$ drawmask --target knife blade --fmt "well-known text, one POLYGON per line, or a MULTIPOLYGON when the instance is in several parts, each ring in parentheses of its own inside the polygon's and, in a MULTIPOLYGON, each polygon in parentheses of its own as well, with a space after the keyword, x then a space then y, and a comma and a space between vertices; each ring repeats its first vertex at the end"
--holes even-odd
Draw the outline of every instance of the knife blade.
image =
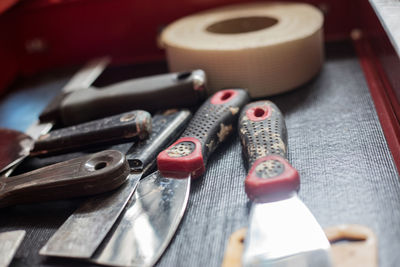
POLYGON ((34 144, 34 140, 30 136, 18 131, 4 128, 0 128, 0 173, 1 173, 22 161, 30 152, 34 144))
MULTIPOLYGON (((61 90, 62 94, 70 93, 87 87, 91 85, 103 71, 110 61, 109 57, 103 57, 88 62, 82 69, 77 72, 65 86, 61 90)), ((21 153, 19 157, 15 158, 11 163, 6 165, 1 169, 0 173, 4 173, 2 175, 6 177, 12 174, 18 164, 24 160, 28 156, 31 149, 34 141, 38 139, 41 135, 45 135, 51 130, 54 125, 54 121, 42 122, 38 120, 31 125, 26 131, 26 135, 31 137, 31 139, 25 137, 25 142, 21 144, 23 147, 23 153, 21 153)))
POLYGON ((7 267, 11 262, 13 258, 15 253, 20 245, 26 233, 24 230, 15 230, 17 231, 12 231, 0 233, 0 267, 7 267))
POLYGON ((331 260, 329 250, 330 245, 321 227, 310 211, 298 197, 297 193, 300 183, 298 172, 287 162, 287 135, 285 121, 278 107, 269 101, 258 101, 247 105, 241 112, 239 120, 239 133, 244 155, 248 163, 249 171, 245 181, 245 192, 253 202, 250 213, 250 225, 246 236, 244 254, 242 260, 243 266, 313 266, 326 267, 331 266, 331 260))
POLYGON ((157 114, 153 117, 152 124, 153 130, 149 138, 134 145, 127 153, 126 157, 130 165, 131 171, 127 182, 119 189, 111 194, 100 195, 90 199, 83 203, 66 221, 57 231, 40 251, 40 255, 63 257, 86 258, 90 258, 111 228, 135 190, 140 178, 150 170, 155 162, 156 155, 163 149, 174 141, 184 129, 192 114, 187 110, 170 112, 163 114, 157 114))
POLYGON ((158 155, 157 160, 158 170, 145 178, 140 182, 119 223, 101 246, 92 257, 91 262, 112 266, 152 266, 159 259, 171 240, 184 214, 189 196, 191 179, 199 178, 205 171, 205 166, 212 152, 230 135, 237 120, 240 108, 248 102, 248 96, 246 90, 236 89, 231 89, 218 92, 209 98, 198 110, 179 140, 158 155))
POLYGON ((53 101, 46 108, 39 117, 41 122, 50 121, 55 121, 62 122, 63 125, 71 125, 116 114, 134 109, 142 109, 151 112, 171 108, 179 108, 196 106, 204 100, 206 93, 206 76, 203 70, 196 70, 186 72, 172 73, 157 75, 135 79, 125 81, 101 88, 90 87, 60 95, 53 101))
POLYGON ((115 189, 125 182, 129 173, 129 166, 124 154, 115 150, 106 150, 103 151, 58 163, 25 173, 19 175, 7 177, 0 177, 0 208, 12 205, 35 202, 62 199, 97 194, 115 189))
MULTIPOLYGON (((78 71, 62 89, 60 95, 67 95, 74 92, 88 88, 95 81, 110 62, 110 58, 104 57, 105 58, 100 58, 90 61, 86 64, 78 71)), ((35 140, 39 138, 39 136, 46 134, 50 131, 55 124, 56 120, 52 120, 42 121, 38 120, 27 129, 26 132, 29 135, 35 140)), ((59 101, 55 99, 48 105, 54 105, 54 103, 59 101)))

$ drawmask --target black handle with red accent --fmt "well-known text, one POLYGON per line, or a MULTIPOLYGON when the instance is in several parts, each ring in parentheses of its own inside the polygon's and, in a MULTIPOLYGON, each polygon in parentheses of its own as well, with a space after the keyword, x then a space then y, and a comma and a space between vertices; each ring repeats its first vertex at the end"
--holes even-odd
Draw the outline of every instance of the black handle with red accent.
POLYGON ((244 107, 240 115, 239 122, 239 133, 244 155, 247 161, 249 171, 245 181, 245 189, 248 196, 252 201, 263 202, 282 197, 286 197, 294 192, 298 189, 300 182, 298 172, 287 161, 287 134, 285 122, 282 114, 277 106, 270 101, 258 101, 249 104, 244 107))
POLYGON ((217 92, 206 101, 198 110, 179 140, 158 155, 157 160, 158 168, 161 173, 166 176, 178 178, 187 177, 189 173, 193 179, 202 175, 205 171, 206 162, 210 155, 218 146, 222 142, 230 135, 237 122, 238 116, 241 108, 249 101, 249 97, 246 91, 242 89, 230 89, 217 92))

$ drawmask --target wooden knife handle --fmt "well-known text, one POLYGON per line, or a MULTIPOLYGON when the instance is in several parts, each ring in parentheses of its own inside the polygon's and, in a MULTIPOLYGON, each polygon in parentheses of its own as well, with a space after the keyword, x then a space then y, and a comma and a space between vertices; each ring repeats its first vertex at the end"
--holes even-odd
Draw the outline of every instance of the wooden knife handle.
POLYGON ((151 131, 151 116, 148 112, 141 110, 136 110, 117 115, 81 124, 52 131, 45 135, 40 136, 38 140, 35 143, 33 150, 31 151, 31 155, 45 154, 46 153, 67 151, 71 149, 85 147, 90 145, 114 141, 117 140, 122 141, 135 138, 142 140, 148 137, 151 131))
POLYGON ((59 120, 65 125, 72 125, 104 117, 134 109, 142 109, 151 112, 163 109, 174 108, 192 107, 201 103, 204 99, 206 95, 206 77, 204 71, 200 70, 164 74, 129 80, 111 85, 106 87, 98 88, 91 87, 86 89, 77 90, 63 97, 59 101, 59 105, 53 105, 42 113, 40 117, 40 121, 59 120))
POLYGON ((121 152, 113 150, 106 150, 101 152, 81 157, 52 165, 19 175, 0 179, 0 207, 3 207, 17 204, 61 199, 89 195, 105 192, 116 188, 126 181, 130 169, 125 157, 121 152))
POLYGON ((282 114, 276 105, 269 101, 256 101, 245 106, 240 115, 239 122, 239 133, 243 151, 248 167, 249 171, 245 181, 245 190, 248 196, 252 201, 259 202, 263 202, 282 197, 286 197, 298 189, 300 182, 298 172, 286 161, 287 153, 287 134, 285 122, 282 114))
POLYGON ((205 166, 210 155, 218 146, 222 142, 230 135, 237 122, 237 119, 241 108, 249 101, 249 97, 246 91, 241 89, 229 89, 217 92, 206 101, 198 110, 179 140, 158 155, 157 159, 158 169, 162 174, 178 178, 186 177, 190 173, 192 178, 196 178, 202 175, 205 170, 205 166))

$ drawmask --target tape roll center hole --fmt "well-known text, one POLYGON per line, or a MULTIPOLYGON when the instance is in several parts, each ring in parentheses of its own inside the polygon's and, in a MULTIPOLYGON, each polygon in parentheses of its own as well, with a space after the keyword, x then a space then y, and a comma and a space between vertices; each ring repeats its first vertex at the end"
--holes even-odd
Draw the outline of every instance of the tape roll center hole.
POLYGON ((268 28, 276 24, 279 21, 276 19, 271 17, 261 16, 252 16, 250 17, 244 17, 225 20, 215 23, 207 27, 206 31, 213 33, 220 34, 237 34, 250 32, 257 31, 268 28))

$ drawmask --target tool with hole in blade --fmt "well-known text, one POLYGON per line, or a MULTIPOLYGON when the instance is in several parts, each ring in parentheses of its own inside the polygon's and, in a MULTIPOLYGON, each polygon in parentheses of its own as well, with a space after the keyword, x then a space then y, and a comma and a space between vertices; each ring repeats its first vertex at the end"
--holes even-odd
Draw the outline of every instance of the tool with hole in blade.
POLYGON ((7 177, 0 177, 0 208, 12 205, 43 201, 56 200, 97 194, 112 190, 122 185, 126 180, 129 174, 129 166, 124 154, 115 150, 104 150, 104 151, 88 155, 58 163, 25 173, 19 175, 7 177))
MULTIPOLYGON (((135 190, 141 178, 143 177, 154 167, 157 154, 176 140, 185 128, 191 117, 191 113, 187 110, 173 111, 169 110, 164 113, 154 115, 152 122, 152 132, 149 138, 133 144, 127 144, 127 148, 126 157, 132 170, 128 177, 128 181, 118 189, 113 192, 92 197, 86 200, 63 224, 40 251, 41 255, 61 257, 65 257, 85 259, 90 259, 99 246, 118 218, 125 208, 130 205, 131 201, 129 201, 135 190)), ((119 145, 114 149, 122 149, 119 145)))
POLYGON ((297 195, 297 191, 300 185, 299 174, 287 161, 287 135, 284 119, 279 109, 271 101, 259 101, 247 105, 241 112, 239 120, 239 132, 244 154, 250 169, 245 181, 245 192, 253 202, 250 214, 250 224, 245 241, 245 249, 242 260, 243 266, 293 266, 300 267, 311 266, 326 267, 331 266, 331 261, 329 249, 330 245, 322 229, 314 217, 297 195))
POLYGON ((230 135, 237 120, 240 110, 248 101, 248 96, 246 90, 236 89, 231 89, 218 92, 209 98, 198 110, 179 140, 158 155, 157 160, 158 170, 145 178, 141 180, 128 208, 117 228, 107 243, 103 244, 92 258, 95 263, 113 266, 153 266, 167 247, 177 228, 185 211, 189 195, 191 179, 199 178, 205 171, 205 165, 212 152, 230 135))

